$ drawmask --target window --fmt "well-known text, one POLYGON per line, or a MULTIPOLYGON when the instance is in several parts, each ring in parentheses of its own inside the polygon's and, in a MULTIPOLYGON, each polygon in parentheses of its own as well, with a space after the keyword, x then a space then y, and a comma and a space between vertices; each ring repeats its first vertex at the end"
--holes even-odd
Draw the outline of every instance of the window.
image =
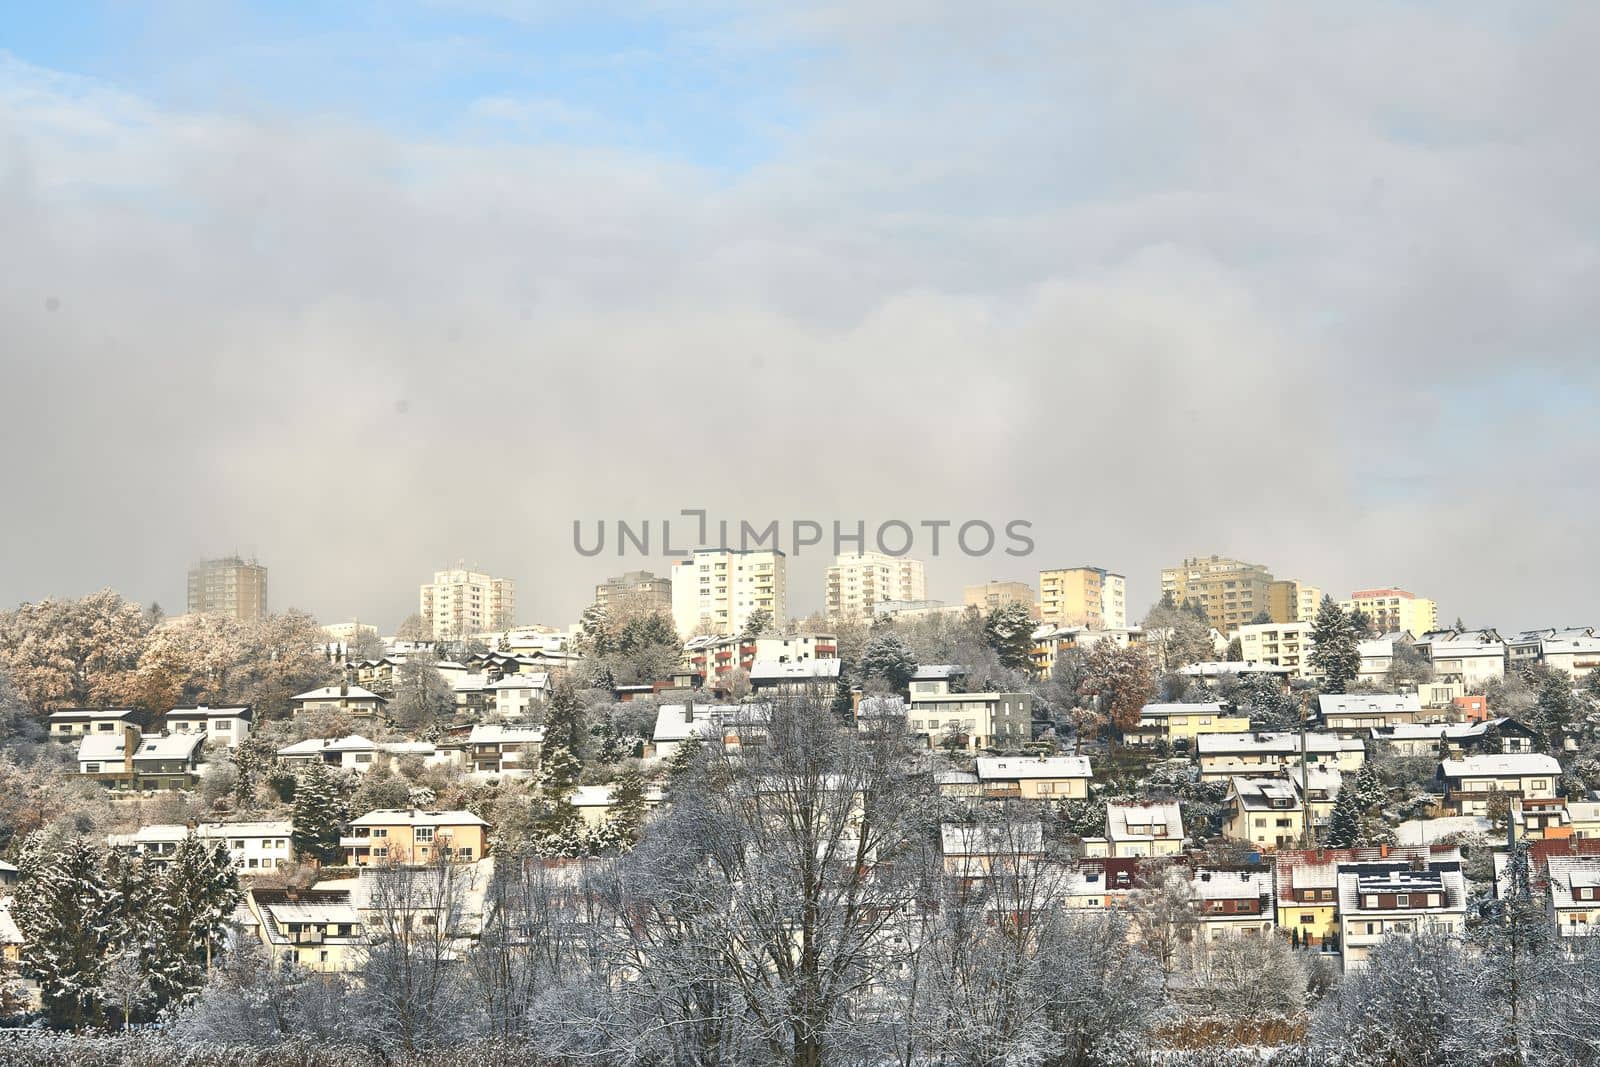
POLYGON ((1366 895, 1363 899, 1363 907, 1371 909, 1375 909, 1377 906, 1377 897, 1374 895, 1366 895))
POLYGON ((1299 923, 1303 925, 1310 925, 1314 923, 1315 919, 1314 915, 1310 913, 1302 913, 1299 918, 1299 923))
POLYGON ((1410 907, 1410 898, 1408 894, 1398 894, 1396 901, 1396 906, 1400 908, 1410 907))
POLYGON ((414 834, 414 840, 418 842, 429 842, 433 841, 435 829, 432 827, 416 827, 414 834))

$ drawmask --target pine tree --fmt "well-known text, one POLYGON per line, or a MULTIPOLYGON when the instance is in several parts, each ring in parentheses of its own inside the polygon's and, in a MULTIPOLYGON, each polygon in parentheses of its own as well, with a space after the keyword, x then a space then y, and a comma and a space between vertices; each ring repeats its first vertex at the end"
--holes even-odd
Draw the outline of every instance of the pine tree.
POLYGON ((97 1024, 102 1017, 99 993, 101 969, 117 933, 116 908, 109 895, 99 854, 83 840, 66 841, 49 856, 40 854, 44 849, 56 847, 53 840, 37 832, 29 837, 33 855, 25 855, 12 909, 13 916, 24 938, 22 958, 27 971, 37 983, 50 1024, 62 1029, 97 1024))
POLYGON ((642 775, 636 768, 628 768, 619 775, 612 786, 610 821, 620 847, 629 848, 638 841, 643 826, 646 808, 645 804, 646 784, 642 775))
POLYGON ((551 694, 544 715, 544 745, 547 750, 552 747, 563 747, 576 758, 581 751, 583 724, 583 707, 571 682, 564 678, 556 684, 551 694))
POLYGON ((206 844, 190 834, 178 847, 161 875, 158 894, 161 901, 160 969, 152 968, 152 983, 161 1003, 185 1002, 200 990, 211 962, 222 952, 225 924, 242 899, 236 869, 226 847, 222 843, 206 844))
POLYGON ((874 635, 863 648, 860 658, 859 671, 863 679, 878 679, 892 691, 904 693, 917 670, 918 665, 910 650, 897 634, 887 632, 874 635))
POLYGON ((298 777, 295 791, 292 821, 292 843, 297 853, 323 864, 337 863, 343 854, 339 842, 343 813, 337 787, 325 765, 316 762, 298 777))
POLYGON ((1363 812, 1373 812, 1379 810, 1387 797, 1387 792, 1377 774, 1372 759, 1368 757, 1356 775, 1355 790, 1360 807, 1363 812))
POLYGON ((697 736, 692 736, 679 742, 672 756, 668 761, 667 774, 667 787, 669 794, 675 794, 689 786, 693 781, 700 766, 704 751, 704 742, 697 736))
POLYGON ((1360 663, 1359 640, 1351 620, 1331 597, 1325 596, 1313 624, 1311 637, 1314 644, 1309 659, 1313 672, 1322 677, 1322 692, 1332 694, 1345 693, 1359 674, 1360 663))
POLYGON ((1031 663, 1032 639, 1035 624, 1027 608, 1020 604, 1005 604, 989 612, 984 622, 983 637, 986 644, 996 653, 1001 665, 1013 670, 1027 670, 1031 663))
POLYGON ((1559 753, 1568 734, 1579 716, 1578 704, 1573 695, 1571 677, 1559 670, 1552 670, 1541 684, 1537 703, 1532 712, 1532 722, 1548 752, 1559 753))
POLYGON ((1363 823, 1357 787, 1352 786, 1341 786, 1331 814, 1327 834, 1327 846, 1337 848, 1355 847, 1361 840, 1363 823))

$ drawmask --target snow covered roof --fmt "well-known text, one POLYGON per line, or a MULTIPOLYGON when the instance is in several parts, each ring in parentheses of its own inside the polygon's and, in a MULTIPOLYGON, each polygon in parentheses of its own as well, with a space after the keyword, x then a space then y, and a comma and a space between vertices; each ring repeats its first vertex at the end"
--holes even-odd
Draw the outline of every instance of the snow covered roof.
POLYGON ((222 707, 200 706, 173 708, 167 712, 165 718, 169 720, 176 718, 182 720, 202 720, 224 718, 238 718, 249 719, 253 717, 252 709, 248 706, 222 707))
POLYGON ((326 752, 337 753, 350 752, 373 751, 376 747, 374 742, 360 735, 349 735, 338 738, 311 738, 280 748, 277 753, 281 756, 299 756, 314 755, 326 752))
POLYGON ((549 674, 545 672, 534 672, 527 674, 517 674, 509 675, 489 684, 485 687, 492 690, 511 689, 541 689, 548 688, 549 674))
POLYGON ((835 658, 818 658, 796 661, 758 660, 753 662, 748 671, 751 682, 838 679, 843 662, 835 658))
POLYGON ((1547 860, 1548 879, 1553 906, 1558 909, 1574 907, 1593 908, 1597 906, 1593 893, 1585 894, 1589 899, 1577 900, 1575 890, 1581 889, 1590 890, 1600 888, 1600 856, 1566 856, 1554 855, 1547 860))
MULTIPOLYGON (((1196 751, 1201 756, 1248 753, 1296 756, 1300 753, 1300 734, 1293 732, 1272 732, 1244 733, 1226 733, 1200 734, 1196 740, 1196 751)), ((1326 733, 1309 732, 1305 735, 1306 751, 1312 754, 1328 754, 1349 751, 1362 751, 1365 745, 1358 739, 1348 739, 1326 733)))
POLYGON ((888 718, 904 718, 908 712, 904 699, 896 695, 885 696, 876 695, 862 698, 857 708, 857 719, 888 718))
POLYGON ((1180 839, 1184 836, 1180 807, 1177 801, 1145 804, 1131 804, 1111 803, 1107 804, 1107 837, 1114 840, 1125 841, 1133 839, 1173 838, 1180 839))
POLYGON ((1587 822, 1600 820, 1600 802, 1583 802, 1569 801, 1566 805, 1569 817, 1574 822, 1587 822))
POLYGON ((659 706, 652 738, 655 742, 683 741, 692 736, 703 737, 714 736, 718 730, 735 723, 760 724, 769 721, 772 706, 765 704, 729 705, 693 705, 671 704, 659 706))
POLYGON ((359 926, 361 922, 360 914, 349 903, 284 903, 268 905, 268 910, 276 923, 283 924, 351 925, 359 926))
POLYGON ((1140 712, 1141 718, 1160 718, 1181 715, 1201 714, 1222 715, 1226 706, 1220 702, 1207 702, 1205 703, 1152 703, 1144 705, 1140 712))
POLYGON ((1244 810, 1278 810, 1282 811, 1297 810, 1301 798, 1297 783, 1286 778, 1252 777, 1239 775, 1231 778, 1231 790, 1244 810))
POLYGON ((468 738, 468 744, 517 744, 542 743, 545 737, 545 727, 541 725, 531 725, 479 723, 473 726, 468 738))
POLYGON ((1490 832, 1493 827, 1489 819, 1477 816, 1460 816, 1410 820, 1400 823, 1396 830, 1397 843, 1403 846, 1413 846, 1430 845, 1452 835, 1490 832))
POLYGON ((1290 675, 1294 673, 1293 668, 1265 662, 1244 660, 1246 661, 1204 661, 1192 663, 1180 668, 1178 673, 1190 677, 1216 678, 1229 675, 1248 674, 1259 674, 1290 675))
POLYGON ((612 790, 610 786, 602 785, 577 786, 570 799, 573 807, 607 807, 611 804, 612 790))
POLYGON ((1091 764, 1088 756, 1058 756, 1052 757, 980 757, 976 762, 976 771, 979 779, 987 781, 1047 778, 1092 778, 1091 764))
POLYGON ((109 709, 73 708, 54 711, 49 716, 50 722, 82 722, 106 720, 126 720, 136 715, 133 709, 109 709))
POLYGON ((918 666, 912 677, 911 681, 932 681, 952 679, 965 676, 969 671, 965 666, 948 664, 927 664, 918 666))
POLYGON ((339 686, 326 686, 296 695, 290 700, 299 701, 349 699, 387 703, 387 699, 362 687, 353 685, 343 689, 339 686))
POLYGON ((1034 822, 1015 824, 941 824, 941 847, 945 856, 970 855, 1032 854, 1042 851, 1043 835, 1041 823, 1034 822))
POLYGON ((91 734, 83 736, 79 744, 77 759, 81 762, 96 762, 121 761, 124 756, 124 740, 121 733, 113 734, 91 734))
POLYGON ((143 760, 192 759, 196 752, 206 741, 203 734, 181 734, 144 736, 133 757, 136 762, 143 760))
POLYGON ((1421 912, 1433 913, 1463 909, 1465 905, 1465 884, 1459 860, 1441 861, 1436 859, 1423 866, 1416 866, 1407 861, 1387 861, 1340 865, 1337 884, 1340 910, 1345 916, 1394 912, 1408 913, 1421 912), (1368 897, 1389 894, 1438 894, 1439 904, 1400 908, 1364 907, 1368 897))
POLYGON ((1447 777, 1506 776, 1522 777, 1536 775, 1558 776, 1560 772, 1559 762, 1552 756, 1530 753, 1509 753, 1476 755, 1441 761, 1439 770, 1447 777))
POLYGON ((1191 897, 1201 900, 1233 900, 1271 898, 1273 893, 1273 877, 1271 869, 1263 868, 1253 870, 1222 870, 1202 868, 1196 870, 1190 884, 1191 897))
POLYGON ((0 902, 0 944, 19 945, 24 942, 23 936, 11 915, 8 902, 0 902))
POLYGON ((1319 696, 1319 709, 1324 718, 1333 715, 1368 714, 1380 714, 1400 712, 1421 712, 1421 697, 1415 693, 1401 694, 1323 694, 1319 696))
POLYGON ((350 826, 384 826, 407 825, 411 826, 474 825, 488 827, 488 823, 470 811, 458 810, 377 809, 350 821, 350 826))

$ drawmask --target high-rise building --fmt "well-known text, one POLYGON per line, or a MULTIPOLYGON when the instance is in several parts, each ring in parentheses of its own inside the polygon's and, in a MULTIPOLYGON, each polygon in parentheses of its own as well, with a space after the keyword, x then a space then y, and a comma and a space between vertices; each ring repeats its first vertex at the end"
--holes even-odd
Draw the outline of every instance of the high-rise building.
POLYGON ((188 572, 187 609, 190 614, 221 614, 240 620, 262 619, 268 612, 267 568, 256 561, 233 556, 203 561, 188 572))
POLYGON ((420 586, 420 613, 425 625, 435 640, 460 640, 479 634, 506 630, 516 625, 514 580, 463 569, 453 569, 434 573, 434 582, 420 586))
POLYGON ((871 619, 878 603, 885 601, 923 601, 926 597, 924 564, 920 561, 873 552, 839 554, 826 573, 826 608, 829 619, 871 619))
POLYGON ((1032 587, 1023 582, 1011 582, 991 581, 986 583, 966 586, 964 590, 964 604, 968 607, 977 607, 980 611, 987 612, 1011 604, 1021 604, 1029 610, 1030 615, 1037 616, 1038 608, 1032 587))
POLYGON ((1097 630, 1126 628, 1126 578, 1102 568, 1084 566, 1072 568, 1041 571, 1039 582, 1039 616, 1041 620, 1061 626, 1083 626, 1097 630))
POLYGON ((1434 601, 1397 588, 1380 588, 1356 591, 1340 605, 1347 613, 1357 609, 1370 618, 1375 632, 1379 634, 1409 631, 1415 638, 1438 629, 1437 607, 1434 601))
POLYGON ((653 613, 670 614, 672 610, 672 579, 657 576, 648 571, 631 571, 610 578, 595 587, 595 605, 604 608, 625 608, 643 615, 653 613))
POLYGON ((740 633, 756 610, 768 612, 775 627, 784 627, 788 621, 786 591, 786 554, 777 550, 726 550, 713 548, 696 550, 690 557, 676 561, 672 573, 672 614, 679 636, 686 638, 699 632, 728 635, 740 633))
POLYGON ((1322 590, 1295 580, 1274 580, 1269 587, 1267 612, 1272 622, 1281 624, 1302 621, 1313 622, 1322 598, 1322 590))
POLYGON ((1185 559, 1179 567, 1162 569, 1161 592, 1175 604, 1197 603, 1204 609, 1212 626, 1224 634, 1230 634, 1241 625, 1249 624, 1260 613, 1268 611, 1269 590, 1274 578, 1264 566, 1216 556, 1185 559))

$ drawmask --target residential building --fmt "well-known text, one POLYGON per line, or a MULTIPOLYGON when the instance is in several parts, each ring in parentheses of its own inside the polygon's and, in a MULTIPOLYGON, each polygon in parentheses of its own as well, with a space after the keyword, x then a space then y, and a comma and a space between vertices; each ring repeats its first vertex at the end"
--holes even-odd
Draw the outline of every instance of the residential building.
POLYGON ((872 618, 881 602, 918 602, 926 599, 925 567, 922 561, 867 551, 840 554, 826 572, 825 601, 827 616, 830 620, 860 620, 872 618))
POLYGON ((941 825, 941 849, 945 872, 949 877, 968 882, 997 878, 1017 877, 1031 871, 1044 857, 1043 827, 1039 822, 1003 823, 948 823, 941 825))
POLYGON ((1229 777, 1229 788, 1224 803, 1224 836, 1228 839, 1245 842, 1263 850, 1271 850, 1294 847, 1302 841, 1305 815, 1300 787, 1292 775, 1281 777, 1253 777, 1235 775, 1229 777))
POLYGON ((1097 567, 1084 566, 1041 571, 1039 577, 1039 617, 1041 621, 1059 626, 1081 626, 1092 630, 1127 629, 1126 577, 1097 567))
POLYGON ((1550 912, 1559 936, 1565 938, 1583 937, 1600 932, 1600 856, 1551 856, 1547 861, 1547 878, 1550 894, 1550 912))
POLYGON ((670 578, 657 576, 651 572, 638 570, 611 577, 596 586, 594 605, 603 609, 641 615, 658 614, 670 617, 672 612, 672 582, 670 578))
POLYGON ((974 752, 984 748, 1015 749, 1032 740, 1032 695, 1024 693, 960 693, 951 691, 950 679, 966 673, 960 668, 942 666, 921 669, 911 682, 907 729, 914 735, 926 735, 931 745, 962 747, 974 752), (924 676, 925 672, 945 672, 942 677, 924 676))
POLYGON ((781 628, 788 620, 786 581, 787 556, 781 551, 701 549, 675 563, 672 572, 672 614, 678 634, 685 638, 701 634, 730 635, 742 633, 751 616, 758 611, 766 612, 772 624, 781 628))
POLYGON ((1035 630, 1032 636, 1033 645, 1030 654, 1030 669, 1034 677, 1042 679, 1050 678, 1062 653, 1071 650, 1087 651, 1100 641, 1108 640, 1123 648, 1135 643, 1144 635, 1139 628, 1128 628, 1092 630, 1082 625, 1063 626, 1046 623, 1035 630))
POLYGON ((267 951, 275 961, 295 964, 317 973, 335 973, 357 969, 365 951, 364 926, 347 889, 328 889, 268 888, 253 886, 246 890, 246 908, 267 951))
POLYGON ((1600 802, 1576 801, 1568 801, 1567 806, 1568 823, 1571 828, 1573 839, 1600 839, 1600 802))
POLYGON ((467 743, 467 757, 470 769, 475 772, 513 778, 526 778, 534 774, 539 767, 546 731, 542 725, 522 725, 479 723, 472 727, 467 743))
POLYGON ((1253 622, 1257 615, 1269 610, 1269 590, 1274 578, 1264 566, 1216 556, 1186 559, 1177 567, 1163 569, 1161 576, 1162 594, 1174 604, 1197 603, 1203 607, 1212 626, 1225 635, 1231 635, 1238 627, 1253 622))
POLYGON ((792 662, 773 660, 756 660, 748 670, 752 693, 759 694, 779 693, 800 694, 823 690, 831 698, 840 678, 842 661, 834 659, 810 659, 792 662))
POLYGON ((1539 664, 1564 671, 1576 682, 1586 679, 1600 664, 1600 638, 1595 635, 1593 627, 1571 627, 1567 628, 1525 631, 1514 640, 1506 643, 1508 664, 1513 669, 1539 664))
POLYGON ((434 641, 463 640, 487 632, 508 630, 516 625, 515 584, 513 580, 466 569, 459 568, 435 572, 433 582, 420 585, 419 613, 434 641))
POLYGON ((388 701, 383 696, 359 686, 341 685, 323 687, 296 695, 290 698, 293 714, 297 717, 323 712, 341 714, 360 720, 375 721, 382 717, 388 701))
POLYGON ((1312 677, 1310 654, 1314 644, 1312 636, 1313 623, 1306 621, 1288 621, 1259 624, 1246 624, 1238 627, 1235 635, 1240 642, 1242 659, 1248 662, 1257 662, 1290 669, 1292 677, 1303 679, 1312 677))
POLYGON ((1107 803, 1106 839, 1108 855, 1114 858, 1152 858, 1176 855, 1182 852, 1185 835, 1179 803, 1170 801, 1146 803, 1107 803))
POLYGON ((1195 869, 1189 883, 1190 895, 1197 918, 1197 940, 1202 950, 1234 937, 1265 937, 1271 934, 1276 920, 1272 870, 1260 867, 1244 868, 1220 868, 1200 867, 1195 869))
POLYGON ((1497 797, 1528 799, 1554 798, 1561 771, 1559 762, 1552 756, 1529 753, 1475 755, 1441 761, 1436 775, 1444 793, 1444 807, 1459 815, 1489 815, 1491 801, 1497 797))
POLYGON ((1383 633, 1406 631, 1412 634, 1422 634, 1438 629, 1437 607, 1434 601, 1397 588, 1381 588, 1356 591, 1339 605, 1347 614, 1356 610, 1369 617, 1374 632, 1383 633))
POLYGON ((1081 756, 1058 756, 1054 757, 980 757, 976 762, 976 774, 986 797, 1004 799, 1053 800, 1082 799, 1087 798, 1092 772, 1089 758, 1081 756))
POLYGON ((532 718, 539 714, 548 697, 550 689, 550 674, 545 672, 511 674, 487 683, 488 702, 495 716, 502 720, 513 721, 532 718))
POLYGON ((134 833, 107 835, 107 846, 139 856, 152 866, 161 867, 190 834, 205 842, 219 842, 225 844, 240 874, 253 874, 287 865, 293 859, 292 824, 286 820, 276 821, 225 822, 201 822, 192 827, 179 824, 154 824, 143 826, 134 833))
POLYGON ((166 732, 177 734, 199 733, 205 735, 208 741, 217 741, 232 749, 248 738, 254 711, 248 706, 214 708, 200 705, 172 709, 164 715, 166 732))
POLYGON ((1372 728, 1370 735, 1374 742, 1388 744, 1397 755, 1424 756, 1447 755, 1453 757, 1475 752, 1486 754, 1532 752, 1537 736, 1536 732, 1515 720, 1503 718, 1465 722, 1415 723, 1372 728))
POLYGON ((963 600, 965 607, 975 608, 985 613, 1010 605, 1017 604, 1026 607, 1031 615, 1037 616, 1038 608, 1032 587, 1022 582, 1008 582, 993 580, 985 583, 965 586, 963 600))
POLYGON ((486 855, 488 823, 468 810, 423 810, 414 809, 381 809, 367 813, 351 821, 349 834, 340 838, 348 866, 361 866, 386 863, 426 864, 436 859, 473 863, 486 855))
POLYGON ((1252 728, 1248 716, 1236 714, 1230 706, 1219 702, 1189 704, 1151 703, 1141 709, 1138 729, 1126 738, 1129 744, 1148 745, 1164 742, 1170 745, 1191 746, 1199 734, 1220 733, 1246 733, 1252 728))
POLYGON ((380 637, 378 629, 375 625, 360 623, 357 619, 350 622, 325 624, 320 627, 330 639, 346 646, 352 645, 362 638, 376 639, 380 637))
POLYGON ((1372 729, 1419 722, 1424 715, 1419 695, 1415 693, 1389 694, 1319 694, 1319 715, 1322 727, 1326 730, 1346 736, 1367 737, 1372 729))
POLYGON ((1389 936, 1433 932, 1458 935, 1464 931, 1467 899, 1459 852, 1451 856, 1430 856, 1425 864, 1390 860, 1339 865, 1337 885, 1339 906, 1340 949, 1344 971, 1347 975, 1363 967, 1374 948, 1389 936))
POLYGON ((72 740, 88 734, 119 735, 127 727, 139 729, 139 713, 130 709, 104 709, 74 708, 58 710, 50 713, 48 720, 49 736, 56 740, 72 740))
MULTIPOLYGON (((1302 757, 1302 735, 1297 732, 1205 733, 1197 737, 1195 743, 1202 780, 1221 780, 1235 775, 1271 773, 1298 767, 1302 757)), ((1344 738, 1330 733, 1308 732, 1303 735, 1307 767, 1326 766, 1343 773, 1354 773, 1360 770, 1365 758, 1365 748, 1362 739, 1344 738)))
POLYGON ((1437 858, 1443 861, 1459 858, 1459 850, 1452 846, 1439 845, 1431 847, 1393 848, 1389 846, 1341 849, 1280 849, 1274 856, 1275 903, 1278 923, 1285 933, 1292 933, 1301 945, 1332 951, 1336 948, 1340 914, 1338 883, 1339 867, 1343 865, 1389 861, 1410 866, 1422 866, 1437 858))
POLYGON ((187 610, 189 614, 218 614, 242 621, 251 621, 263 618, 268 614, 268 591, 267 568, 253 559, 246 560, 234 556, 203 561, 188 571, 187 594, 187 610))
POLYGON ((714 682, 724 680, 736 670, 751 671, 758 661, 773 663, 801 663, 816 660, 835 660, 837 656, 837 640, 835 634, 806 632, 783 635, 768 635, 752 637, 730 636, 704 636, 692 638, 685 642, 683 660, 684 666, 714 682))
POLYGON ((78 753, 79 772, 116 790, 147 791, 188 790, 198 785, 205 737, 199 734, 159 735, 142 735, 136 728, 128 726, 119 734, 87 734, 80 739, 78 753))
POLYGON ((1414 645, 1414 639, 1409 631, 1387 632, 1376 638, 1357 642, 1360 659, 1357 682, 1380 687, 1386 685, 1397 655, 1404 649, 1414 645))
POLYGON ((717 740, 732 748, 763 742, 771 713, 771 704, 712 705, 664 704, 658 707, 651 747, 654 758, 669 762, 676 754, 679 745, 694 738, 707 742, 717 740))
POLYGON ((1280 580, 1269 583, 1267 613, 1273 622, 1279 625, 1296 622, 1314 622, 1323 595, 1322 590, 1296 580, 1280 580))
POLYGON ((1424 632, 1415 645, 1430 662, 1437 680, 1461 682, 1467 690, 1480 690, 1490 682, 1503 679, 1505 675, 1506 644, 1497 632, 1491 629, 1463 631, 1451 629, 1424 632))
POLYGON ((320 763, 326 766, 349 770, 364 771, 370 769, 377 752, 377 744, 364 736, 353 734, 335 738, 310 738, 279 748, 277 754, 280 762, 287 765, 307 765, 320 763))

